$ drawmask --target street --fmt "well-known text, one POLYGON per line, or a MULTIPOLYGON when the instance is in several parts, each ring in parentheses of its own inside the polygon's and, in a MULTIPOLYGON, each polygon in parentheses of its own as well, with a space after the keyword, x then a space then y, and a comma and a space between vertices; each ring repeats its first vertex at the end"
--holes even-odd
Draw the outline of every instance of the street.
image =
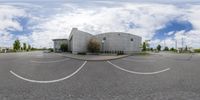
POLYGON ((160 53, 143 56, 131 56, 119 59, 114 60, 102 61, 90 61, 78 60, 70 58, 54 53, 45 53, 38 51, 34 52, 22 53, 14 53, 0 54, 0 100, 200 100, 200 54, 182 54, 164 53, 160 53))

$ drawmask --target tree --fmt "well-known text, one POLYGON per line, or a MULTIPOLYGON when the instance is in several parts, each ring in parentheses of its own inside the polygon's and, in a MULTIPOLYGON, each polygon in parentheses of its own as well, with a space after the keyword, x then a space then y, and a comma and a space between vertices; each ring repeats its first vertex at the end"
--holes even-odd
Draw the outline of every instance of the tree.
POLYGON ((166 46, 164 49, 164 51, 169 51, 169 48, 166 46))
POLYGON ((150 48, 151 51, 153 51, 153 48, 150 48))
POLYGON ((186 45, 185 50, 186 51, 188 51, 188 47, 186 45))
POLYGON ((23 50, 26 50, 27 48, 26 43, 23 43, 23 50))
POLYGON ((31 45, 29 43, 28 48, 28 50, 31 50, 31 45))
POLYGON ((62 45, 61 43, 60 50, 63 52, 67 52, 68 50, 68 45, 64 43, 62 45))
POLYGON ((100 42, 96 40, 98 39, 95 38, 93 38, 89 40, 88 47, 88 51, 92 52, 93 53, 99 52, 100 50, 100 42))
POLYGON ((142 50, 142 51, 146 51, 147 46, 145 41, 144 43, 143 41, 142 50))
POLYGON ((14 41, 13 45, 13 49, 16 50, 20 50, 21 46, 20 41, 18 39, 14 41))
POLYGON ((160 51, 161 51, 161 47, 160 43, 157 47, 157 50, 160 51))
POLYGON ((175 49, 173 47, 169 50, 171 51, 175 51, 175 49))

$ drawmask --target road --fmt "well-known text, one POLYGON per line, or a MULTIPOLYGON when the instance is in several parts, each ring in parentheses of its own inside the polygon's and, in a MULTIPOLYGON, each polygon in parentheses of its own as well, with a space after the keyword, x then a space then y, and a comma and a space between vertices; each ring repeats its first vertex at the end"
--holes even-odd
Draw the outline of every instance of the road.
POLYGON ((31 52, 26 53, 18 53, 0 54, 0 100, 200 100, 200 55, 196 54, 192 55, 188 54, 173 54, 163 53, 146 56, 131 56, 115 60, 107 61, 87 61, 77 60, 69 58, 53 53, 31 52))

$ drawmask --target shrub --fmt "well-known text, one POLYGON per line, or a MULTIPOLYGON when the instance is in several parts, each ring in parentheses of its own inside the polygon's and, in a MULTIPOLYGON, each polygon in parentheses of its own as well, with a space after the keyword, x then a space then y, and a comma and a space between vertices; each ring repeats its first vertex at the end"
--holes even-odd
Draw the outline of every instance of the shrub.
POLYGON ((88 50, 89 52, 96 53, 100 51, 100 42, 95 38, 93 38, 89 40, 88 46, 88 50))
POLYGON ((53 52, 53 48, 51 48, 47 49, 51 52, 53 52))
POLYGON ((63 52, 67 52, 68 50, 68 45, 63 43, 62 45, 61 43, 60 50, 63 52))
POLYGON ((166 47, 165 46, 164 51, 169 51, 169 49, 170 48, 166 47))
POLYGON ((125 53, 122 51, 120 51, 116 54, 119 55, 123 55, 125 53))
POLYGON ((78 55, 86 55, 86 52, 78 52, 78 55))
POLYGON ((194 49, 194 52, 199 53, 200 53, 200 49, 194 49))
POLYGON ((175 51, 175 49, 173 47, 169 50, 171 51, 175 51))

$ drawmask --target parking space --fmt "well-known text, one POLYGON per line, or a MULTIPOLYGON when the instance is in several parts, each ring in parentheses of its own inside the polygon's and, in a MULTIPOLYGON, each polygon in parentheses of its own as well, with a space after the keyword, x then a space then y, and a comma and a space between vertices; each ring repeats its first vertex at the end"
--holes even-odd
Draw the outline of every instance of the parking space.
POLYGON ((87 61, 79 60, 68 58, 64 56, 52 53, 32 52, 28 53, 20 53, 14 54, 0 55, 0 99, 5 100, 61 100, 65 99, 70 100, 120 100, 182 100, 200 100, 200 73, 199 75, 200 69, 199 64, 200 56, 196 54, 191 55, 169 54, 156 54, 145 56, 131 56, 124 58, 114 60, 106 61, 87 61), (184 60, 189 59, 191 60, 184 60))

